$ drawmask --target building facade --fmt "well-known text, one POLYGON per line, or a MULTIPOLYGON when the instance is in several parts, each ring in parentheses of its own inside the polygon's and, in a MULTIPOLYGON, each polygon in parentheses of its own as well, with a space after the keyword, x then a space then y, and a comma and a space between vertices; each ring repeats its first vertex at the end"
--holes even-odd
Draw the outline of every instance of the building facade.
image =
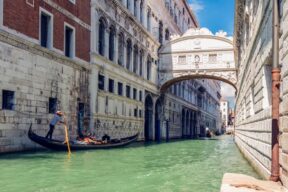
POLYGON ((229 120, 228 122, 229 112, 229 102, 225 100, 222 99, 220 103, 220 107, 221 115, 222 125, 226 127, 227 127, 229 120))
MULTIPOLYGON (((0 0, 0 74, 1 78, 0 87, 0 103, 1 107, 0 114, 0 151, 5 152, 22 150, 37 147, 26 137, 31 122, 33 128, 40 134, 44 135, 48 130, 49 122, 56 110, 60 109, 64 112, 69 124, 69 128, 72 135, 76 135, 78 122, 77 115, 82 106, 88 104, 89 96, 87 83, 89 79, 90 47, 90 3, 88 0, 84 1, 55 1, 45 0, 41 1, 35 0, 24 1, 20 0, 12 1, 0 0)), ((62 129, 55 129, 55 137, 65 134, 62 129)))
MULTIPOLYGON (((143 0, 71 0, 64 1, 56 0, 18 0, 12 1, 0 0, 0 72, 1 76, 0 87, 0 152, 6 152, 30 149, 37 146, 27 139, 27 133, 30 123, 38 134, 45 135, 48 130, 49 122, 56 110, 62 110, 67 118, 71 137, 75 136, 80 133, 91 132, 100 138, 105 133, 115 138, 123 137, 139 132, 139 140, 155 140, 186 137, 196 137, 204 133, 202 129, 206 127, 217 128, 218 120, 212 114, 219 109, 219 105, 217 93, 214 88, 220 89, 219 82, 211 80, 188 80, 174 84, 166 94, 159 91, 159 48, 170 41, 170 37, 174 35, 182 35, 187 29, 200 27, 186 0, 165 0, 161 1, 143 0)), ((63 138, 63 130, 59 127, 55 132, 54 137, 63 138)))
MULTIPOLYGON (((272 35, 273 27, 272 23, 273 13, 272 9, 273 5, 273 1, 259 1, 257 0, 253 1, 249 0, 243 1, 236 1, 235 28, 235 44, 236 58, 239 70, 238 75, 238 94, 236 99, 235 136, 235 140, 244 155, 251 161, 254 166, 261 174, 264 178, 269 178, 271 173, 271 150, 272 136, 271 132, 272 126, 272 100, 271 96, 272 90, 272 81, 271 77, 272 67, 272 35)), ((282 182, 286 187, 288 186, 287 149, 287 95, 287 49, 287 38, 288 34, 287 21, 287 11, 288 1, 280 1, 280 55, 281 73, 280 98, 281 96, 280 111, 280 167, 280 177, 282 182)))

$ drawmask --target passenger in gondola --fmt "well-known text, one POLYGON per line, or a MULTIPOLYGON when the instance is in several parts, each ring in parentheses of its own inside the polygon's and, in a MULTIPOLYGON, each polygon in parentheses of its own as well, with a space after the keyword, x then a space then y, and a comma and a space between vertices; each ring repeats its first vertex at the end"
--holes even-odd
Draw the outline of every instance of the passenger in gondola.
POLYGON ((61 124, 65 124, 65 123, 62 119, 63 113, 61 111, 57 111, 54 116, 50 122, 50 128, 46 136, 46 138, 52 139, 53 131, 54 133, 55 126, 58 122, 59 125, 59 123, 61 124))
POLYGON ((104 136, 102 138, 102 142, 104 143, 108 143, 110 140, 110 136, 108 134, 104 134, 104 136))

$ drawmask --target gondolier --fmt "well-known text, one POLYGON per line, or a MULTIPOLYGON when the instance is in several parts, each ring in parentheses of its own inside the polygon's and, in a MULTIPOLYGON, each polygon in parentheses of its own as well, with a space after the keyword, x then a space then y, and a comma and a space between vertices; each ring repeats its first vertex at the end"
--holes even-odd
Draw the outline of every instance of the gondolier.
POLYGON ((52 139, 53 132, 55 128, 55 125, 58 123, 64 124, 65 123, 62 119, 63 113, 61 111, 57 111, 54 116, 52 120, 50 122, 50 128, 46 136, 46 138, 52 139))

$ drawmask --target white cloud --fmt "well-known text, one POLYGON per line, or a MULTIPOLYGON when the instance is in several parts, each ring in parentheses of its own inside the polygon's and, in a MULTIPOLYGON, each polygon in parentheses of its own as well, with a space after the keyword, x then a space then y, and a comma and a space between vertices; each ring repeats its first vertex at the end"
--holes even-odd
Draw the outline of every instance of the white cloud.
POLYGON ((235 91, 234 87, 233 87, 230 85, 226 83, 221 83, 221 94, 223 98, 231 97, 235 97, 235 91))
POLYGON ((192 9, 195 13, 197 13, 204 9, 204 5, 202 1, 196 0, 191 0, 191 3, 189 4, 192 9))

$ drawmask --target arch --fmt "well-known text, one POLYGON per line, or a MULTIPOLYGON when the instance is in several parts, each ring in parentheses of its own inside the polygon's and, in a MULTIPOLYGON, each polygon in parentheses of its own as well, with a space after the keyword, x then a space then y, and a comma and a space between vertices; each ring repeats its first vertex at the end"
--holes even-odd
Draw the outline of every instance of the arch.
POLYGON ((115 26, 111 25, 109 29, 109 60, 113 61, 114 60, 115 52, 115 40, 116 30, 115 26))
POLYGON ((160 142, 161 138, 161 122, 162 108, 162 104, 160 100, 161 99, 157 99, 155 107, 155 141, 160 142))
POLYGON ((180 82, 186 80, 201 79, 205 79, 218 80, 229 84, 234 87, 235 91, 235 95, 237 93, 237 89, 236 84, 235 84, 227 79, 226 78, 213 75, 205 74, 193 74, 191 75, 185 75, 171 79, 165 82, 160 88, 160 92, 162 93, 166 91, 170 86, 178 82, 180 82))
POLYGON ((151 95, 147 95, 145 99, 145 114, 144 129, 144 133, 145 141, 148 141, 153 140, 153 122, 153 100, 151 95))

